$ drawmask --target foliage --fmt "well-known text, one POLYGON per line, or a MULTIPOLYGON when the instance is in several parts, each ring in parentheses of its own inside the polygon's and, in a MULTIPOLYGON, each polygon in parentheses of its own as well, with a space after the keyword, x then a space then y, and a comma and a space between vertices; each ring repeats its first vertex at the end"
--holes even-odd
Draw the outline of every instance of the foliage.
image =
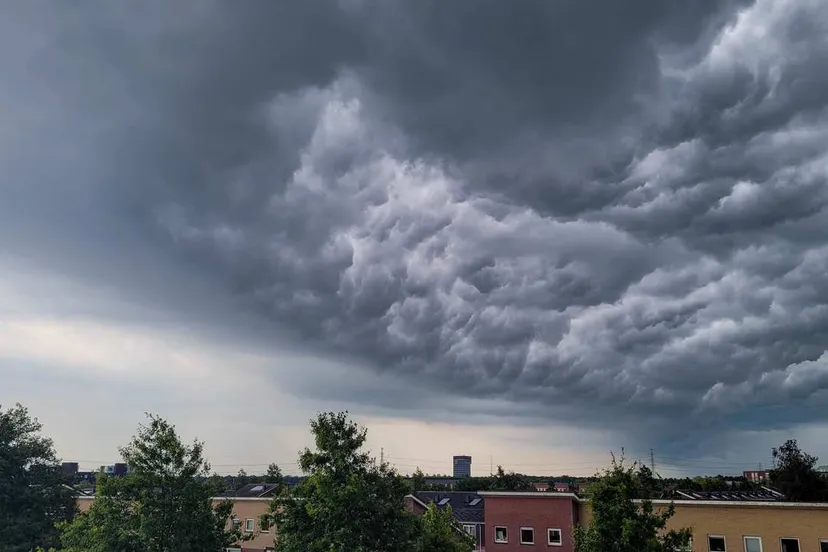
POLYGON ((272 484, 283 485, 284 481, 283 475, 281 470, 279 466, 275 463, 271 463, 268 467, 264 479, 264 483, 272 484))
POLYGON ((476 541, 458 526, 453 516, 451 506, 447 506, 441 511, 435 504, 430 503, 421 519, 421 531, 416 548, 416 552, 472 552, 476 541))
POLYGON ((242 539, 237 530, 227 530, 233 504, 225 502, 213 507, 211 497, 211 487, 202 483, 209 471, 209 466, 203 457, 203 444, 197 441, 188 446, 182 443, 173 426, 161 418, 150 416, 148 425, 139 426, 138 434, 120 451, 130 470, 126 476, 117 478, 100 477, 95 501, 87 512, 79 515, 73 523, 64 526, 62 538, 65 548, 74 552, 221 552, 229 545, 242 539))
POLYGON ((54 526, 57 522, 70 520, 75 512, 74 494, 64 483, 61 467, 56 457, 52 441, 40 434, 42 427, 38 420, 30 417, 27 409, 18 404, 5 412, 0 406, 0 541, 4 552, 30 551, 37 547, 50 547, 56 544, 58 533, 54 526))
POLYGON ((673 552, 687 546, 692 535, 689 529, 665 531, 667 522, 674 514, 673 504, 662 511, 656 512, 651 501, 645 498, 636 503, 636 499, 650 494, 654 474, 647 468, 634 463, 628 467, 624 466, 623 456, 618 462, 613 455, 612 463, 592 489, 592 523, 587 527, 577 526, 573 535, 577 552, 673 552))
POLYGON ((796 440, 789 440, 779 447, 771 449, 775 462, 775 469, 770 472, 770 483, 785 496, 788 501, 828 501, 828 479, 816 470, 817 458, 804 452, 800 449, 796 440))
POLYGON ((411 477, 411 489, 415 491, 418 490, 427 490, 426 487, 425 476, 421 469, 418 466, 411 477))
POLYGON ((407 485, 388 464, 377 464, 362 449, 367 437, 366 430, 348 419, 347 412, 337 413, 321 413, 311 424, 316 450, 305 449, 299 456, 300 469, 309 476, 290 493, 274 498, 272 510, 278 530, 275 549, 281 552, 394 552, 413 549, 417 533, 417 519, 405 511, 403 499, 408 490, 407 485))

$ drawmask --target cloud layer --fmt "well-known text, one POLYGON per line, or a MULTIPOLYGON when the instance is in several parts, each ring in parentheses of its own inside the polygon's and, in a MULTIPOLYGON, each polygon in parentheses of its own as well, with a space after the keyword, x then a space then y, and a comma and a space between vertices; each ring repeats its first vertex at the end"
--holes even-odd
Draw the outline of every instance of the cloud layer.
MULTIPOLYGON (((460 397, 506 400, 516 414, 626 429, 633 439, 679 440, 687 429, 675 421, 692 417, 700 431, 720 432, 723 426, 754 430, 823 420, 828 388, 825 336, 828 329, 828 151, 828 14, 819 0, 665 2, 652 0, 531 2, 385 2, 378 6, 357 0, 291 3, 147 3, 142 11, 89 3, 87 19, 14 7, 16 22, 41 32, 2 40, 27 44, 30 61, 56 55, 40 72, 4 57, 76 136, 39 144, 73 179, 49 184, 29 172, 35 187, 11 184, 3 193, 36 213, 101 212, 99 224, 155 239, 155 245, 218 277, 248 305, 326 354, 342 354, 377 371, 460 397), (39 198, 67 197, 46 211, 39 198)), ((10 111, 38 139, 50 120, 10 111)), ((29 167, 37 150, 0 134, 1 143, 19 145, 29 167)), ((13 228, 33 229, 28 217, 18 217, 13 228)), ((18 94, 5 103, 32 105, 18 94)))

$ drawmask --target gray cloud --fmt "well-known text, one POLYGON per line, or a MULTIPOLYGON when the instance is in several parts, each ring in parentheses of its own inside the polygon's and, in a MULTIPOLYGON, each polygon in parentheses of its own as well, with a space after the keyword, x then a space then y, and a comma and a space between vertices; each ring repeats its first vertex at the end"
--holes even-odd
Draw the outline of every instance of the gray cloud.
POLYGON ((28 32, 3 34, 3 61, 20 86, 2 97, 3 110, 24 134, 0 135, 7 164, 2 224, 18 248, 69 243, 71 260, 79 236, 96 236, 99 251, 119 251, 116 231, 140 238, 226 283, 226 290, 327 354, 338 352, 402 381, 411 380, 453 396, 507 400, 518 413, 626 428, 632 439, 677 442, 676 420, 692 415, 703 433, 728 424, 747 429, 809 422, 825 417, 818 407, 827 387, 823 336, 828 327, 826 184, 826 15, 818 2, 692 2, 554 2, 384 2, 342 2, 148 4, 143 11, 90 3, 82 16, 15 6, 9 21, 28 32))

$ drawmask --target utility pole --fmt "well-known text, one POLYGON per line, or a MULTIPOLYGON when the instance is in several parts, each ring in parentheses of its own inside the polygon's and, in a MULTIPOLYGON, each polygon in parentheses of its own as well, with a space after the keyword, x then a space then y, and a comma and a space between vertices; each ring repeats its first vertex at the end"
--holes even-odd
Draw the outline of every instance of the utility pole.
POLYGON ((655 474, 655 468, 654 453, 652 447, 650 450, 650 465, 652 473, 655 474))
POLYGON ((381 460, 380 464, 383 465, 384 463, 384 447, 381 447, 381 460))
POLYGON ((492 455, 490 455, 490 475, 492 475, 494 474, 493 469, 493 462, 492 455))

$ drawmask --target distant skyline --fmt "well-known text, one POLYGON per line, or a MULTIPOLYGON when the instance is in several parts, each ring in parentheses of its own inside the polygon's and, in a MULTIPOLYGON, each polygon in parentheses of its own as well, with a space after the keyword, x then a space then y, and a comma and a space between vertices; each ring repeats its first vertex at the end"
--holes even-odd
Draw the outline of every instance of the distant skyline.
POLYGON ((803 449, 828 461, 828 79, 828 13, 822 0, 588 1, 304 0, 300 2, 144 1, 139 4, 88 0, 66 4, 30 0, 0 6, 0 240, 0 405, 22 402, 41 420, 65 460, 114 460, 147 411, 167 417, 189 438, 203 438, 214 465, 295 462, 315 411, 347 409, 369 428, 371 448, 393 458, 450 464, 453 454, 471 454, 476 474, 493 461, 518 472, 521 464, 597 469, 622 447, 646 460, 651 449, 675 470, 770 464, 770 448, 797 437, 803 449))

